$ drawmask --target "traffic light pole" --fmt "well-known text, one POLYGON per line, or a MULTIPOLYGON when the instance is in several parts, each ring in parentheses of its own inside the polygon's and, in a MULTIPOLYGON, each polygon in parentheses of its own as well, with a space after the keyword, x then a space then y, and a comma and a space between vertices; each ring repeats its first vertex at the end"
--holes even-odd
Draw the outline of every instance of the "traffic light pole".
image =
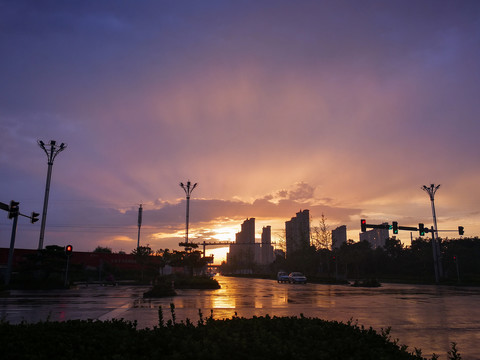
POLYGON ((69 266, 69 262, 70 256, 67 255, 66 265, 65 278, 64 287, 66 288, 68 284, 68 276, 69 266))
POLYGON ((30 218, 32 224, 38 221, 38 213, 32 212, 32 216, 28 216, 20 213, 19 208, 19 203, 12 200, 9 205, 2 202, 0 202, 0 209, 10 212, 8 216, 11 220, 13 218, 10 246, 9 253, 7 263, 7 271, 5 277, 5 285, 8 286, 10 282, 11 275, 13 263, 13 258, 17 227, 18 221, 19 216, 30 218))
POLYGON ((7 267, 7 272, 5 278, 5 285, 8 286, 10 282, 12 268, 13 262, 14 247, 15 243, 16 234, 18 219, 18 215, 13 217, 13 222, 12 226, 11 239, 9 253, 7 267))
POLYGON ((398 234, 398 230, 419 231, 421 236, 423 236, 425 232, 432 232, 432 241, 431 239, 434 264, 435 282, 439 283, 440 279, 443 278, 443 272, 440 249, 440 246, 438 238, 436 235, 439 231, 443 232, 458 231, 459 235, 464 235, 464 227, 459 225, 458 230, 438 230, 435 225, 429 229, 424 227, 420 222, 419 227, 399 226, 397 222, 393 222, 392 225, 387 224, 367 224, 365 219, 361 219, 361 228, 362 232, 365 232, 367 228, 378 228, 390 230, 393 230, 394 234, 398 234))

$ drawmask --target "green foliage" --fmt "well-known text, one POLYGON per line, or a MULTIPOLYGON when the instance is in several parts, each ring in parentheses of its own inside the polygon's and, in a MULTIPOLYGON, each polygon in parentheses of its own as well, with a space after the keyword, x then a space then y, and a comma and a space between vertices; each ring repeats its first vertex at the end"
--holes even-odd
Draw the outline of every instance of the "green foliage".
POLYGON ((379 334, 373 330, 354 325, 312 318, 298 317, 256 317, 249 319, 235 317, 224 320, 213 320, 213 314, 205 320, 199 312, 200 320, 196 326, 190 321, 182 322, 175 322, 174 307, 171 307, 172 319, 164 323, 162 309, 159 307, 159 326, 152 329, 137 329, 137 323, 120 320, 102 321, 86 321, 76 320, 59 323, 52 322, 12 325, 0 322, 0 342, 3 358, 14 359, 26 358, 31 359, 83 359, 90 358, 119 359, 206 359, 210 360, 237 359, 273 359, 277 360, 304 359, 406 359, 424 359, 417 348, 414 353, 408 353, 405 346, 399 346, 396 341, 390 341, 388 330, 379 334))

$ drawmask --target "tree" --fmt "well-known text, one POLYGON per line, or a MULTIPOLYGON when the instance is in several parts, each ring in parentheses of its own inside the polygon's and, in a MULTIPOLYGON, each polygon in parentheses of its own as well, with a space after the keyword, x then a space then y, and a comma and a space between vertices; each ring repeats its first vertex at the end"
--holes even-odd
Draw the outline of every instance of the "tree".
POLYGON ((112 249, 108 247, 97 246, 94 250, 93 252, 96 253, 112 253, 112 249))
POLYGON ((151 248, 150 248, 147 243, 147 246, 140 246, 133 250, 132 249, 131 255, 135 255, 137 263, 140 264, 141 268, 141 281, 143 282, 145 266, 149 264, 149 258, 152 253, 153 253, 151 248))
POLYGON ((331 233, 328 228, 327 219, 322 212, 321 218, 319 222, 319 226, 312 227, 312 241, 313 245, 317 250, 322 249, 326 249, 331 250, 331 233))
POLYGON ((277 240, 276 243, 276 248, 277 248, 285 252, 286 252, 286 233, 285 229, 283 229, 276 233, 277 240))

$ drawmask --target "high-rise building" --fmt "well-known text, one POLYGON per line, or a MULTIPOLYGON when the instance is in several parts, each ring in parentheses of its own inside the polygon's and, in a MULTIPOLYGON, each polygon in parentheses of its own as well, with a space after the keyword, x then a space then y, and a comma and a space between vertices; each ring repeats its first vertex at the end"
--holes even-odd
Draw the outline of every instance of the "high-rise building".
POLYGON ((244 221, 241 226, 241 231, 236 234, 235 244, 230 245, 228 254, 227 255, 227 263, 237 268, 237 271, 246 272, 251 271, 254 264, 261 265, 267 265, 271 263, 275 260, 273 247, 271 244, 271 227, 267 226, 262 229, 262 234, 261 243, 255 243, 255 218, 251 218, 244 221))
POLYGON ((227 255, 227 262, 234 265, 238 267, 250 267, 254 263, 255 259, 255 218, 251 218, 244 221, 241 226, 241 231, 236 234, 235 244, 229 246, 229 252, 227 255))
POLYGON ((310 245, 310 219, 309 210, 304 210, 297 213, 295 217, 285 223, 286 237, 286 255, 288 259, 293 254, 302 250, 307 249, 310 245))
MULTIPOLYGON (((385 240, 389 238, 389 230, 387 229, 378 229, 377 228, 361 233, 360 234, 360 241, 368 241, 372 246, 372 248, 383 247, 385 244, 385 240)), ((388 223, 383 223, 383 225, 388 225, 388 223)))
POLYGON ((346 225, 342 225, 333 230, 332 231, 332 249, 337 249, 341 247, 341 245, 347 242, 347 234, 346 225))
POLYGON ((263 227, 262 231, 261 242, 261 253, 260 264, 265 265, 272 263, 275 260, 274 255, 273 247, 271 243, 271 226, 265 226, 267 227, 263 227))

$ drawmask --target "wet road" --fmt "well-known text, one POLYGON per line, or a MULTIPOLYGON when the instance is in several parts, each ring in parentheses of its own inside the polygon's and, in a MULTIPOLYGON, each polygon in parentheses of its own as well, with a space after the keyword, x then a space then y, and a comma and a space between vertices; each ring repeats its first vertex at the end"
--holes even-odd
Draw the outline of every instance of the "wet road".
POLYGON ((379 288, 359 288, 337 285, 305 284, 280 284, 271 280, 216 277, 223 288, 216 290, 177 290, 178 296, 159 299, 141 299, 146 287, 127 286, 109 287, 93 286, 54 292, 12 292, 10 298, 0 298, 0 316, 13 323, 21 321, 33 322, 42 320, 97 319, 123 318, 127 320, 136 320, 139 327, 152 327, 158 324, 158 307, 162 306, 165 320, 171 319, 170 303, 174 303, 177 322, 188 318, 194 322, 198 321, 200 308, 204 317, 209 316, 212 309, 214 319, 230 318, 237 312, 238 316, 251 317, 255 315, 298 316, 302 313, 306 316, 346 322, 351 319, 366 327, 371 326, 378 330, 392 327, 392 338, 398 338, 400 343, 409 345, 410 349, 421 348, 425 356, 435 353, 445 358, 451 342, 456 342, 464 359, 480 359, 477 349, 480 342, 480 288, 385 284, 379 288))

